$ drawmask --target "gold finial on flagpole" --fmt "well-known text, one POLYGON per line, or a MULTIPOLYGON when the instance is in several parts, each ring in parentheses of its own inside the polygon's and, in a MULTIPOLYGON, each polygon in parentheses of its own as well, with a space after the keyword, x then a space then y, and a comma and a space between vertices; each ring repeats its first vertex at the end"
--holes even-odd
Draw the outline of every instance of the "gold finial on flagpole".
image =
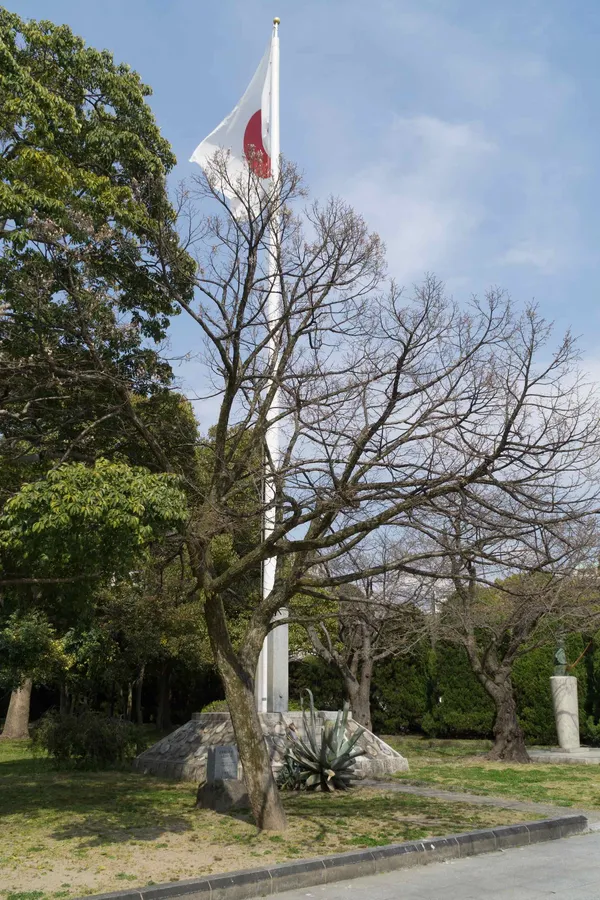
POLYGON ((274 25, 278 26, 280 23, 280 18, 278 17, 274 17, 273 22, 274 25))

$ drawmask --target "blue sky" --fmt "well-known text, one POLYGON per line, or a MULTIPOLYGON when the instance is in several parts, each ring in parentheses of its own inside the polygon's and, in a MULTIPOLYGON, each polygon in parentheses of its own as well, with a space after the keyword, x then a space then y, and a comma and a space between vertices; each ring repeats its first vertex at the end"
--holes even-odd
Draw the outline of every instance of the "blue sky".
MULTIPOLYGON (((598 304, 600 223, 599 120, 598 116, 600 4, 591 0, 503 0, 499 3, 462 0, 176 0, 7 0, 6 5, 21 15, 67 23, 89 43, 112 51, 117 59, 128 62, 154 90, 151 103, 163 133, 172 144, 179 160, 175 178, 185 178, 196 168, 186 160, 198 142, 231 110, 247 85, 268 41, 273 14, 281 17, 282 152, 301 166, 314 195, 339 194, 353 204, 381 234, 387 245, 390 270, 402 284, 412 285, 426 270, 435 272, 458 300, 493 285, 505 288, 516 301, 537 300, 544 314, 562 330, 570 325, 582 339, 586 369, 600 379, 600 309, 598 304)), ((182 334, 174 329, 174 350, 182 348, 182 334)))

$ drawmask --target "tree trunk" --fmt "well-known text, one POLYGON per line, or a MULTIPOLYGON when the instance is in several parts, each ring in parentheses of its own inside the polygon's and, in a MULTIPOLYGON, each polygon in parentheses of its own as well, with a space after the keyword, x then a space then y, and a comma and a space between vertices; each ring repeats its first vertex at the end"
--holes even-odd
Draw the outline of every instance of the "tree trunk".
POLYGON ((494 725, 494 744, 488 755, 488 759, 526 763, 531 761, 527 752, 523 733, 517 715, 516 706, 511 679, 508 679, 501 684, 494 683, 494 691, 488 690, 496 706, 496 717, 494 725))
MULTIPOLYGON (((220 598, 207 596, 205 607, 206 621, 215 662, 222 680, 231 717, 246 787, 255 823, 260 830, 283 831, 287 826, 287 819, 273 774, 269 755, 256 706, 254 687, 254 670, 248 672, 242 665, 230 642, 224 610, 220 598)), ((249 646, 259 642, 251 639, 259 635, 247 635, 249 646)))
POLYGON ((370 701, 370 694, 373 664, 370 660, 362 665, 358 678, 344 677, 345 691, 352 712, 353 718, 357 723, 372 731, 372 725, 370 701))
POLYGON ((70 712, 70 707, 68 690, 64 684, 60 684, 60 689, 59 710, 61 715, 65 715, 70 712))
POLYGON ((20 688, 12 692, 9 706, 3 731, 0 737, 0 739, 27 739, 29 736, 28 724, 29 726, 30 705, 32 686, 32 679, 26 679, 20 688))
POLYGON ((142 693, 145 671, 145 666, 142 665, 135 683, 134 702, 134 713, 136 724, 142 726, 143 722, 142 693))
POLYGON ((168 662, 164 662, 161 668, 159 676, 158 694, 157 717, 157 728, 161 731, 168 731, 171 727, 171 707, 170 703, 171 697, 171 688, 170 684, 171 676, 170 666, 168 662))
POLYGON ((132 721, 133 715, 133 683, 128 681, 127 688, 126 713, 126 717, 127 721, 132 721))
POLYGON ((256 706, 253 679, 242 679, 232 672, 230 667, 219 668, 223 680, 228 707, 230 712, 247 791, 256 825, 261 830, 281 831, 286 829, 287 821, 277 786, 273 774, 269 756, 256 706))

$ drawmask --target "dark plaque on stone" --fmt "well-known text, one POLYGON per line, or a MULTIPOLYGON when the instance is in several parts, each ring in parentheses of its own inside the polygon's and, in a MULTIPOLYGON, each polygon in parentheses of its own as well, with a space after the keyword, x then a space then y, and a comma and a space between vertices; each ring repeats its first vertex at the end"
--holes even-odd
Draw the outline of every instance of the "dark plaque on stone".
POLYGON ((219 780, 238 780, 238 766, 239 758, 237 748, 235 744, 219 745, 209 748, 207 762, 207 782, 219 780))

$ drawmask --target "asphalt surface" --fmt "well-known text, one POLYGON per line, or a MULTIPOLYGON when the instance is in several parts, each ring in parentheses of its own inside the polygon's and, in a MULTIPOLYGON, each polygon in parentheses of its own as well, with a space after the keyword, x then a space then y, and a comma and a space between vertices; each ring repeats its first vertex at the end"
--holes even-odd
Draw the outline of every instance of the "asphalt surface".
POLYGON ((563 900, 600 900, 600 831, 595 833, 447 862, 431 864, 384 874, 274 895, 282 900, 385 900, 539 900, 559 897, 563 900))

